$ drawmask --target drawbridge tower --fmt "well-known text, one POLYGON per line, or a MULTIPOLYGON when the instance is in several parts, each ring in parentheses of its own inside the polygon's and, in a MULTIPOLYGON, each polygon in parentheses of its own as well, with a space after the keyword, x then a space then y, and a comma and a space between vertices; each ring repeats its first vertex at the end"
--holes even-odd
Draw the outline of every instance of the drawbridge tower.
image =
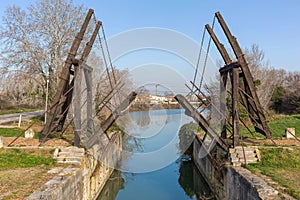
MULTIPOLYGON (((231 33, 221 14, 218 12, 215 13, 215 17, 218 21, 234 53, 236 59, 232 59, 222 43, 221 43, 209 24, 205 25, 205 29, 206 29, 217 48, 224 61, 225 65, 221 68, 219 70, 221 82, 220 87, 220 109, 219 111, 221 115, 226 116, 226 110, 231 109, 231 116, 226 119, 224 124, 220 131, 215 130, 209 126, 209 123, 206 119, 197 109, 192 106, 184 96, 178 95, 175 97, 180 104, 185 109, 187 114, 193 118, 206 133, 203 140, 203 142, 208 134, 216 143, 216 144, 224 150, 228 152, 229 147, 241 146, 241 140, 240 123, 244 123, 241 119, 239 113, 239 106, 242 106, 246 111, 255 129, 255 131, 265 136, 266 138, 271 139, 271 134, 270 129, 267 123, 265 115, 256 92, 253 80, 248 64, 240 47, 236 39, 231 33), (232 134, 232 142, 230 142, 227 132, 229 130, 232 134), (227 109, 228 102, 226 100, 228 96, 228 93, 231 99, 230 104, 227 109), (227 91, 229 84, 229 80, 231 83, 231 90, 227 91)), ((191 82, 193 87, 197 90, 190 89, 206 107, 209 103, 202 101, 204 94, 198 86, 193 82, 191 82)))

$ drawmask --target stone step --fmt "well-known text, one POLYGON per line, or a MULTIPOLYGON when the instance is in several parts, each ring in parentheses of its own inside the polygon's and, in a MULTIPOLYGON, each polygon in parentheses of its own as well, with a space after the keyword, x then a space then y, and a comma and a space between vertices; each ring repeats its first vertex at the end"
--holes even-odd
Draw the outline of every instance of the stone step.
POLYGON ((232 165, 236 167, 240 167, 242 164, 239 162, 235 163, 232 163, 232 165))
POLYGON ((240 159, 236 158, 231 158, 230 161, 234 163, 235 162, 239 162, 240 159))
POLYGON ((82 164, 81 161, 57 161, 57 163, 64 164, 68 164, 81 165, 82 164))
POLYGON ((238 150, 234 152, 240 154, 246 153, 244 154, 252 154, 256 152, 253 150, 244 150, 246 151, 241 150, 238 150))
MULTIPOLYGON (((257 157, 256 159, 247 159, 246 157, 246 162, 249 163, 254 163, 258 162, 258 161, 257 157)), ((239 159, 240 162, 244 163, 245 161, 245 159, 239 159)))
MULTIPOLYGON (((231 155, 230 158, 237 159, 244 159, 244 155, 231 155)), ((247 154, 246 159, 258 159, 256 155, 248 155, 247 154)))
POLYGON ((80 148, 71 146, 72 147, 65 147, 60 149, 60 152, 73 152, 84 153, 85 152, 84 148, 80 148))
POLYGON ((82 152, 59 152, 58 155, 58 157, 64 156, 75 157, 83 157, 84 155, 84 153, 82 152))
POLYGON ((237 153, 238 152, 232 153, 229 154, 234 156, 235 155, 244 155, 245 153, 246 157, 248 155, 256 155, 256 153, 254 152, 239 152, 237 153))
MULTIPOLYGON (((243 150, 244 149, 244 150, 253 150, 256 149, 254 147, 242 147, 242 146, 238 146, 234 148, 236 150, 243 150)), ((233 148, 232 149, 233 149, 233 148)))
POLYGON ((77 161, 81 162, 82 158, 80 157, 57 157, 57 161, 77 161))
MULTIPOLYGON (((250 155, 251 154, 245 156, 247 159, 248 158, 257 158, 256 154, 252 154, 250 155)), ((244 155, 239 154, 239 155, 236 156, 239 158, 244 158, 244 157, 244 155)))

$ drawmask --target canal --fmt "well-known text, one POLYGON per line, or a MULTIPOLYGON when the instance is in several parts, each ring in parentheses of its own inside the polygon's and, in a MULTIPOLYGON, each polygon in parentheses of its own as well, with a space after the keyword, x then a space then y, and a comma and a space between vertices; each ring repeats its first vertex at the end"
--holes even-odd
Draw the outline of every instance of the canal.
POLYGON ((170 200, 176 199, 180 200, 195 199, 212 199, 212 194, 207 184, 197 169, 190 157, 182 154, 179 145, 179 131, 182 125, 189 123, 193 120, 185 115, 183 110, 153 110, 149 111, 131 112, 117 123, 125 129, 126 134, 124 138, 124 144, 123 148, 126 156, 123 155, 122 165, 120 169, 116 169, 106 184, 97 200, 132 200, 136 199, 151 200, 170 200))

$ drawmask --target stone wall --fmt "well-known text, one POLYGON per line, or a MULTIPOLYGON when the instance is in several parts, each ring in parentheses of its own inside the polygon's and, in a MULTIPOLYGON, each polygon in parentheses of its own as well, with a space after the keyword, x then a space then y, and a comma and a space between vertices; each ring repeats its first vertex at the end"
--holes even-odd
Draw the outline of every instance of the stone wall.
POLYGON ((30 200, 42 199, 53 200, 93 200, 97 198, 105 184, 114 170, 113 166, 116 166, 119 161, 120 155, 120 151, 122 148, 122 138, 121 133, 115 133, 111 136, 111 140, 101 138, 102 143, 96 143, 91 146, 92 147, 85 151, 81 165, 70 168, 66 168, 60 173, 41 187, 40 189, 32 194, 27 198, 30 200))
POLYGON ((200 143, 198 140, 194 140, 193 153, 193 158, 196 165, 199 170, 209 185, 211 189, 215 194, 217 199, 221 199, 240 200, 240 199, 247 200, 270 199, 279 199, 278 192, 274 189, 266 184, 263 180, 246 169, 241 167, 234 167, 231 165, 224 165, 221 167, 214 166, 211 161, 207 156, 201 156, 200 149, 200 143))

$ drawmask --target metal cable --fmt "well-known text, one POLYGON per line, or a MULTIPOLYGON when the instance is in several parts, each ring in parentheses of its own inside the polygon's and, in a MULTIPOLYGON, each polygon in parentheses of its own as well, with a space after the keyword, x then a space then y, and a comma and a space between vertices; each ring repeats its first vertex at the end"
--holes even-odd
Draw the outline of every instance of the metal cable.
MULTIPOLYGON (((206 69, 208 57, 209 52, 211 44, 211 42, 212 38, 210 36, 207 48, 206 55, 204 63, 204 65, 201 78, 199 88, 200 91, 203 83, 204 74, 206 69)), ((214 29, 215 19, 216 18, 214 15, 212 26, 212 30, 214 29)))
POLYGON ((103 37, 105 44, 107 53, 109 62, 113 76, 115 84, 117 83, 116 76, 115 77, 114 67, 113 67, 110 54, 107 42, 104 29, 104 28, 103 24, 101 28, 102 28, 102 31, 103 37))
MULTIPOLYGON (((197 60, 195 73, 194 75, 193 82, 195 83, 197 75, 200 62, 202 52, 204 41, 206 31, 204 27, 203 33, 202 36, 202 38, 200 48, 197 60)), ((193 84, 191 91, 193 91, 194 87, 194 86, 193 84)))

